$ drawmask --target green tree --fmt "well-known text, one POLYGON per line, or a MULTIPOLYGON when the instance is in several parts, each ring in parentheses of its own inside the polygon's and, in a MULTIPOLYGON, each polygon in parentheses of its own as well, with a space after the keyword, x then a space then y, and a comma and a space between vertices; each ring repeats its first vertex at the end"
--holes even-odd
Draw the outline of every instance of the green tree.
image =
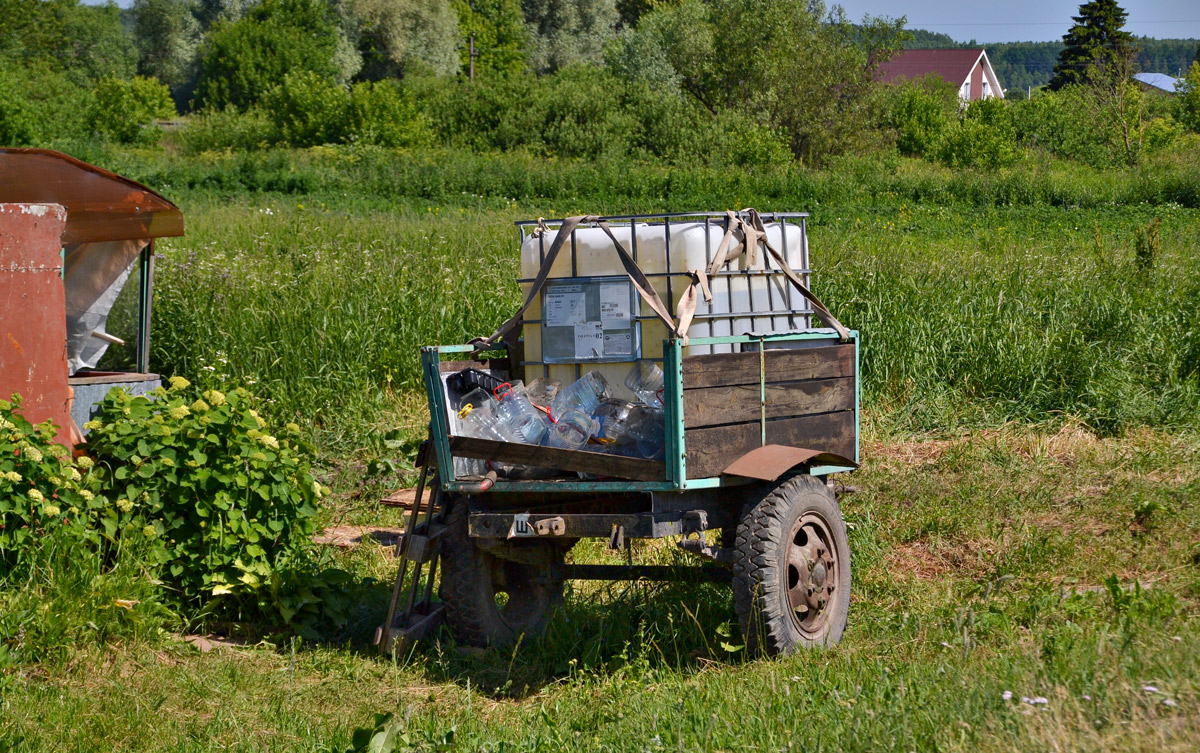
POLYGON ((602 63, 604 47, 614 33, 619 18, 615 0, 522 0, 522 7, 530 38, 529 65, 537 73, 550 73, 577 62, 602 63))
POLYGON ((333 82, 343 77, 334 60, 339 48, 339 29, 333 13, 323 0, 264 0, 244 17, 231 23, 219 22, 210 34, 202 60, 198 96, 203 106, 220 109, 230 106, 243 110, 257 102, 264 94, 283 82, 284 75, 292 72, 309 71, 333 82))
POLYGON ((1105 58, 1130 58, 1136 51, 1132 34, 1122 30, 1128 14, 1113 0, 1091 0, 1080 6, 1080 15, 1073 17, 1074 23, 1063 39, 1065 46, 1060 53, 1054 76, 1047 85, 1053 90, 1058 90, 1068 85, 1088 82, 1089 71, 1096 72, 1094 66, 1105 58))
POLYGON ((1181 124, 1193 131, 1200 133, 1200 61, 1194 61, 1189 70, 1177 87, 1177 118, 1181 124))
POLYGON ((154 124, 155 120, 174 117, 176 113, 168 88, 156 79, 137 76, 130 79, 105 78, 98 82, 95 88, 95 98, 87 112, 88 123, 96 134, 116 142, 151 144, 157 142, 161 132, 154 124))
POLYGON ((0 0, 0 58, 30 66, 65 72, 76 83, 86 83, 108 76, 128 78, 136 72, 136 51, 130 38, 121 25, 120 10, 112 1, 102 6, 81 5, 77 0, 0 0))
POLYGON ((674 68, 680 75, 683 86, 714 113, 726 108, 736 108, 772 131, 786 135, 796 158, 815 164, 834 154, 863 147, 872 136, 870 104, 877 66, 897 51, 903 37, 902 20, 864 19, 863 24, 851 24, 837 8, 827 15, 825 5, 817 0, 802 5, 790 0, 714 0, 708 4, 690 0, 662 17, 655 11, 642 21, 660 26, 674 68))
POLYGON ((459 58, 462 71, 467 71, 469 64, 469 41, 473 33, 477 53, 475 68, 477 75, 491 72, 518 73, 524 69, 527 35, 522 14, 520 0, 453 0, 453 6, 458 15, 459 41, 459 58))
POLYGON ((354 28, 358 39, 358 48, 364 60, 363 78, 375 80, 392 77, 402 77, 412 72, 422 70, 439 75, 451 75, 459 69, 458 40, 458 17, 448 0, 349 0, 342 10, 348 23, 354 28))
POLYGON ((186 105, 194 88, 199 62, 201 27, 196 17, 199 7, 195 0, 136 0, 132 6, 134 39, 139 53, 138 70, 143 75, 157 78, 169 87, 178 106, 186 105))

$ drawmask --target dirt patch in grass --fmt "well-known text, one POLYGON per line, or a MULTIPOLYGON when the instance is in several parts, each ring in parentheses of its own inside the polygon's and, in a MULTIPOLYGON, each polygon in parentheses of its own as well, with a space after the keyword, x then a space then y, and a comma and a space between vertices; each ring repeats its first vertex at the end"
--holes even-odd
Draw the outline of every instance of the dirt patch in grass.
POLYGON ((926 541, 918 541, 897 545, 887 557, 891 572, 922 580, 938 580, 949 576, 972 579, 983 576, 990 568, 986 558, 993 552, 989 542, 948 542, 941 540, 934 544, 926 541))

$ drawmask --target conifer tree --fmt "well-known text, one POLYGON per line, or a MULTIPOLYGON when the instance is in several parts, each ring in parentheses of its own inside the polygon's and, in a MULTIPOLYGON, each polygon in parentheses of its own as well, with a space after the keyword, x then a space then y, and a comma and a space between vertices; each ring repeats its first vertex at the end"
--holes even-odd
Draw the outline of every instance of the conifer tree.
POLYGON ((1067 85, 1088 82, 1089 68, 1098 65, 1104 67, 1105 59, 1128 58, 1134 54, 1134 39, 1132 34, 1122 29, 1128 14, 1113 0, 1092 0, 1081 5, 1078 16, 1073 17, 1074 24, 1063 38, 1065 45, 1059 56, 1053 77, 1047 86, 1055 91, 1067 85))

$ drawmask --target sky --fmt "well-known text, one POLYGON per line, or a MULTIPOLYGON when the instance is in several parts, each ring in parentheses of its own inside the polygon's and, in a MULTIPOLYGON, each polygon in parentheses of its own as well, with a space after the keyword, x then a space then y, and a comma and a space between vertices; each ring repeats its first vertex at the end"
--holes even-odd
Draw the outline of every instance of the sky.
MULTIPOLYGON (((909 0, 902 2, 879 0, 844 0, 836 3, 844 8, 849 19, 858 22, 864 15, 896 17, 907 16, 906 27, 947 34, 960 43, 973 39, 980 43, 1060 40, 1072 23, 1072 16, 1077 15, 1082 0, 1007 0, 1003 3, 966 0, 909 0)), ((1200 38, 1200 3, 1195 0, 1128 0, 1118 4, 1128 13, 1125 29, 1136 35, 1158 38, 1200 38)), ((831 6, 835 0, 825 0, 831 6)))

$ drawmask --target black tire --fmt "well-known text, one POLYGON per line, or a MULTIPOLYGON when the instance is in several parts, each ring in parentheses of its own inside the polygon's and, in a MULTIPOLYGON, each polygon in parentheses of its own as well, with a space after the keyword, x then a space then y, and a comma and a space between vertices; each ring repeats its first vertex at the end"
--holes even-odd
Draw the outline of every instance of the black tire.
POLYGON ((468 535, 466 499, 451 500, 445 523, 447 527, 441 550, 442 573, 439 594, 446 607, 446 621, 458 642, 475 646, 511 646, 522 636, 533 637, 543 633, 554 611, 562 602, 563 583, 559 574, 563 551, 547 542, 521 540, 521 551, 528 555, 521 561, 502 558, 478 546, 468 535))
POLYGON ((737 529, 733 575, 734 602, 747 648, 752 654, 783 655, 798 649, 829 646, 838 643, 847 625, 851 587, 851 561, 846 529, 834 494, 820 479, 801 474, 785 480, 745 506, 737 529))

